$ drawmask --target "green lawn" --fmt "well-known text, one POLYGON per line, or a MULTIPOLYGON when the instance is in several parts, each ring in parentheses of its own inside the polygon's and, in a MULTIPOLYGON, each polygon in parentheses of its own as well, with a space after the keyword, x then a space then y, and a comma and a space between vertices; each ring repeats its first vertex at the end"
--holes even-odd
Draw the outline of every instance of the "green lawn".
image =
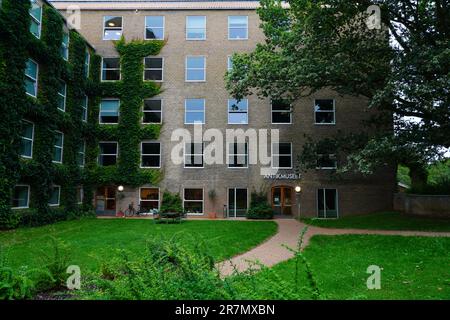
POLYGON ((189 244, 203 240, 213 256, 219 260, 225 259, 250 249, 266 239, 276 233, 277 226, 274 222, 238 221, 195 221, 189 220, 179 224, 154 224, 152 220, 124 219, 82 219, 84 220, 63 222, 36 228, 27 228, 10 231, 0 232, 0 246, 10 265, 17 267, 24 265, 37 266, 41 263, 43 254, 52 250, 52 237, 62 241, 68 248, 71 264, 79 265, 82 271, 84 267, 94 271, 102 262, 110 259, 117 249, 124 248, 135 254, 141 254, 146 247, 146 240, 157 236, 178 236, 179 241, 185 241, 189 244))
POLYGON ((366 215, 342 217, 342 218, 330 220, 318 219, 303 219, 301 220, 307 224, 327 228, 343 228, 366 229, 393 230, 403 230, 426 231, 450 232, 450 220, 438 219, 434 219, 418 217, 405 216, 395 212, 383 212, 374 214, 366 215))
MULTIPOLYGON (((368 235, 344 235, 340 236, 313 236, 310 244, 305 250, 305 254, 318 281, 319 288, 327 299, 450 299, 450 238, 436 238, 368 235), (381 275, 381 290, 368 290, 366 284, 368 276, 366 272, 368 265, 376 265, 382 268, 381 275)), ((295 261, 292 259, 255 275, 255 281, 250 285, 245 282, 242 286, 244 300, 249 295, 263 299, 281 298, 278 288, 287 293, 295 291, 295 261), (251 290, 252 294, 247 288, 254 286, 251 290)), ((299 288, 304 287, 307 282, 303 267, 300 267, 299 288)), ((301 298, 306 299, 311 297, 306 289, 299 289, 298 293, 301 298)))

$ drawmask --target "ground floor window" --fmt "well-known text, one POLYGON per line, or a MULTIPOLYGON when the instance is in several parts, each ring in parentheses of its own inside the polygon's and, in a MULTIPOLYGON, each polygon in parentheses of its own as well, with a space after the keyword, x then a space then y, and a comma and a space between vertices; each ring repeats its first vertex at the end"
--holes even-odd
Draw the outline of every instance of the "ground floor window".
POLYGON ((184 189, 183 206, 184 210, 189 214, 203 214, 203 208, 204 204, 203 195, 203 189, 199 188, 193 189, 184 189))
POLYGON ((29 206, 30 186, 28 185, 16 185, 14 188, 13 192, 12 203, 12 209, 28 208, 29 206))
POLYGON ((228 191, 228 217, 245 217, 247 212, 248 206, 248 194, 247 189, 241 188, 229 188, 228 191))
POLYGON ((144 212, 148 212, 153 209, 159 209, 159 189, 157 188, 140 188, 140 206, 142 211, 144 212))
POLYGON ((318 189, 317 195, 318 213, 318 218, 338 218, 338 197, 336 189, 318 189))
POLYGON ((50 200, 49 201, 49 205, 52 206, 59 206, 60 204, 60 199, 61 187, 56 185, 52 187, 50 200))

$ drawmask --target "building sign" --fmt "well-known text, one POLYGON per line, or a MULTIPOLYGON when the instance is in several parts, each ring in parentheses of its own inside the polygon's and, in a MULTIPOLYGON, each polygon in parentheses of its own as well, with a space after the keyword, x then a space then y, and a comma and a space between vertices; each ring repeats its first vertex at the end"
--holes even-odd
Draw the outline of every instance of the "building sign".
POLYGON ((284 174, 276 174, 264 175, 264 179, 271 180, 299 180, 300 178, 300 174, 292 173, 286 173, 284 174))

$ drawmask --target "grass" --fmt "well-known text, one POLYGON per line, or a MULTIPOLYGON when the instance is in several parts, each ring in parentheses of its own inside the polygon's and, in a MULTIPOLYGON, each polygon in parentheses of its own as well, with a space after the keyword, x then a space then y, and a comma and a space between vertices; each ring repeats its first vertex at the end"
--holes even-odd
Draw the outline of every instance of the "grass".
POLYGON ((14 267, 19 267, 24 265, 33 266, 39 266, 42 261, 41 256, 52 249, 52 236, 67 245, 69 250, 70 264, 80 265, 81 270, 95 271, 103 261, 108 261, 118 249, 127 249, 133 254, 140 255, 146 248, 146 240, 152 238, 160 236, 178 236, 177 241, 184 241, 188 244, 204 240, 211 254, 218 260, 223 260, 250 249, 276 233, 277 226, 274 222, 258 221, 186 221, 180 224, 154 224, 152 220, 124 219, 83 219, 78 221, 71 221, 35 228, 27 228, 10 231, 0 232, 0 246, 10 265, 14 267))
MULTIPOLYGON (((450 299, 450 238, 439 237, 435 238, 367 235, 341 235, 339 236, 314 236, 304 252, 318 281, 319 288, 326 299, 450 299), (366 284, 367 278, 371 275, 365 272, 370 265, 376 265, 382 268, 381 275, 381 290, 368 290, 366 284)), ((291 259, 255 275, 255 280, 262 299, 280 298, 271 288, 282 285, 287 290, 295 290, 295 260, 291 259), (280 284, 280 278, 285 284, 280 284)), ((307 277, 301 265, 298 292, 301 298, 310 299, 309 291, 301 287, 306 285, 307 277)), ((249 287, 248 283, 241 288, 249 287)))
POLYGON ((425 231, 450 232, 450 220, 425 218, 420 217, 406 216, 396 212, 383 212, 369 215, 352 216, 344 217, 334 220, 315 219, 307 218, 301 220, 307 224, 327 228, 343 228, 362 229, 395 230, 425 231))

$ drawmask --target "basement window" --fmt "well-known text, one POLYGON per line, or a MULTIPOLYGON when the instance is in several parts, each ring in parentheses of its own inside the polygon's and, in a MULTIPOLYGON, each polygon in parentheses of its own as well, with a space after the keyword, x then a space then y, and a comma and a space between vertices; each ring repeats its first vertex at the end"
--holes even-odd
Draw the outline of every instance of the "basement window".
POLYGON ((30 189, 30 185, 16 185, 13 190, 12 197, 12 209, 20 209, 29 208, 30 189))
POLYGON ((204 211, 203 208, 204 204, 203 195, 203 189, 199 188, 191 188, 187 189, 184 189, 183 200, 183 207, 184 209, 187 214, 198 215, 202 215, 204 211))
POLYGON ((154 209, 159 210, 159 205, 160 201, 159 196, 159 189, 157 188, 146 188, 142 187, 141 189, 140 187, 140 207, 143 212, 149 212, 154 209))

